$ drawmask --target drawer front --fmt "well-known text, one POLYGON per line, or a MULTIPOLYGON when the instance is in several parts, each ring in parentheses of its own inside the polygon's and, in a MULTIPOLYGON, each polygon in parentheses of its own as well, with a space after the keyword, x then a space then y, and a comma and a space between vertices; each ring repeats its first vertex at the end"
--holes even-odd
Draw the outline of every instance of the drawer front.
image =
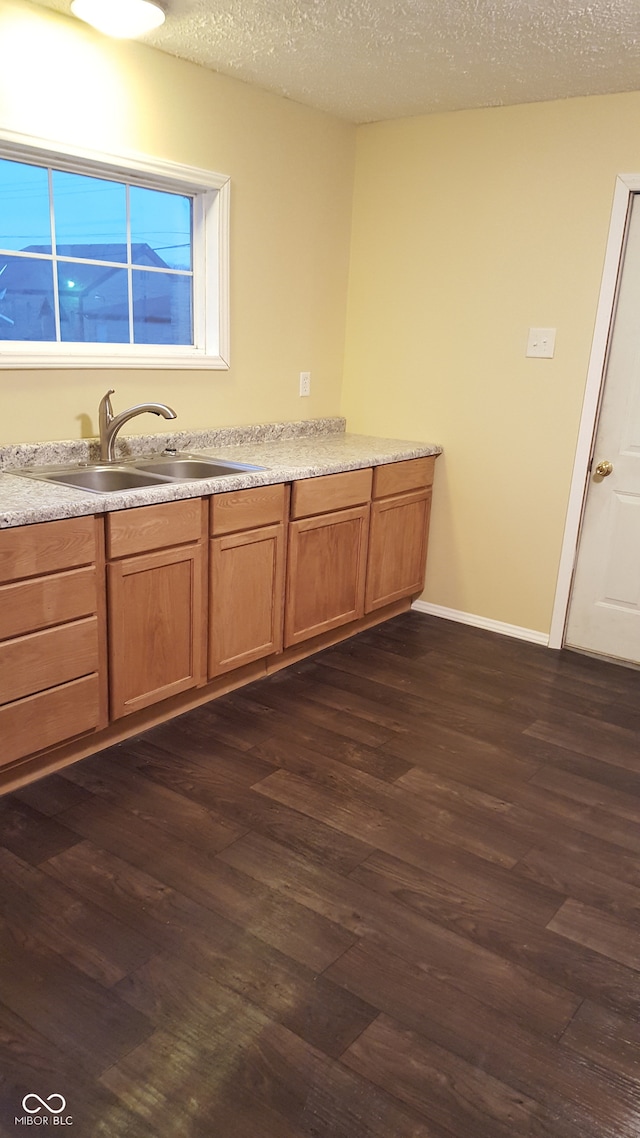
POLYGON ((141 507, 111 513, 106 516, 107 557, 118 558, 134 554, 196 541, 201 537, 202 515, 202 498, 141 507))
POLYGON ((97 519, 92 516, 87 516, 12 528, 0 531, 0 584, 89 564, 96 560, 96 533, 97 519))
POLYGON ((376 499, 430 486, 433 482, 436 455, 426 457, 387 464, 374 468, 373 479, 373 498, 376 499))
POLYGON ((370 468, 361 469, 296 481, 292 485, 291 518, 307 517, 367 503, 371 499, 372 472, 370 468))
POLYGON ((6 705, 0 708, 0 766, 61 743, 73 737, 87 733, 97 728, 100 720, 100 697, 98 676, 93 674, 6 705))
POLYGON ((253 529, 260 526, 280 523, 284 520, 287 488, 283 483, 278 485, 259 487, 213 495, 211 502, 211 536, 253 529))
POLYGON ((18 636, 54 625, 74 620, 97 612, 96 569, 92 566, 0 586, 0 640, 18 636))
POLYGON ((3 642, 0 646, 0 703, 4 704, 82 676, 98 671, 98 640, 97 617, 85 619, 3 642))

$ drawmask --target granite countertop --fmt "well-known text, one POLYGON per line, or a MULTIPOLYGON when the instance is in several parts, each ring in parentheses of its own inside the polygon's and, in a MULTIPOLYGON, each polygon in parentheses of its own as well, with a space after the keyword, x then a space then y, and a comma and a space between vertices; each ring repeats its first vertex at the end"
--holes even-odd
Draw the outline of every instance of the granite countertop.
POLYGON ((266 469, 194 481, 169 483, 123 491, 98 494, 15 475, 11 471, 24 466, 98 461, 95 440, 0 446, 0 528, 99 513, 283 482, 441 453, 439 445, 347 433, 345 419, 334 418, 210 431, 176 432, 150 436, 125 436, 118 443, 118 460, 162 451, 166 447, 236 462, 258 465, 266 469))

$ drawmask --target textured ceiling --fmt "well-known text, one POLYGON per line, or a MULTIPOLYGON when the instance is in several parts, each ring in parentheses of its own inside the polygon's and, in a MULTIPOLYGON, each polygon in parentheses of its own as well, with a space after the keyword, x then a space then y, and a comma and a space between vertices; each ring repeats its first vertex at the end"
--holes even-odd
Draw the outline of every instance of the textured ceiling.
MULTIPOLYGON (((640 3, 636 0, 593 0, 574 4, 569 0, 166 0, 167 18, 163 28, 145 37, 145 42, 165 51, 355 122, 367 122, 429 112, 509 104, 640 89, 640 3)), ((68 14, 71 0, 35 0, 43 6, 68 14)))

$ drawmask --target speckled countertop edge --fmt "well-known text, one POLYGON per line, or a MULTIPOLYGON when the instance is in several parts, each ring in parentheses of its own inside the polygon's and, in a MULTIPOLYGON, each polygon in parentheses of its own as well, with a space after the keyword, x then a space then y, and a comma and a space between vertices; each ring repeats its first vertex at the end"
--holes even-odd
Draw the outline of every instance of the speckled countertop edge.
MULTIPOLYGON (((263 466, 267 469, 195 481, 169 483, 107 494, 97 494, 13 475, 6 469, 0 476, 0 528, 94 514, 278 483, 441 453, 440 445, 351 434, 344 432, 344 420, 311 420, 303 424, 274 424, 212 432, 175 433, 171 435, 126 437, 128 457, 158 451, 170 446, 222 459, 263 466)), ((43 464, 94 461, 86 442, 84 454, 70 456, 68 449, 61 453, 61 444, 43 444, 38 456, 43 464)), ((34 446, 29 446, 29 463, 34 464, 34 446)), ((19 465, 28 465, 23 457, 19 465)), ((14 456, 19 448, 11 448, 14 456)))

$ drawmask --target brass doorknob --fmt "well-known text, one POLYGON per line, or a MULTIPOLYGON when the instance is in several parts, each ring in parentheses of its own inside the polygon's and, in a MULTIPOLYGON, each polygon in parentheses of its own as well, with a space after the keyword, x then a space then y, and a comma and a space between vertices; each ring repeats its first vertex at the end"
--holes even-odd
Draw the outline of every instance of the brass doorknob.
POLYGON ((606 477, 612 473, 613 469, 613 465, 610 461, 604 460, 597 464, 595 470, 595 474, 602 477, 606 477))

